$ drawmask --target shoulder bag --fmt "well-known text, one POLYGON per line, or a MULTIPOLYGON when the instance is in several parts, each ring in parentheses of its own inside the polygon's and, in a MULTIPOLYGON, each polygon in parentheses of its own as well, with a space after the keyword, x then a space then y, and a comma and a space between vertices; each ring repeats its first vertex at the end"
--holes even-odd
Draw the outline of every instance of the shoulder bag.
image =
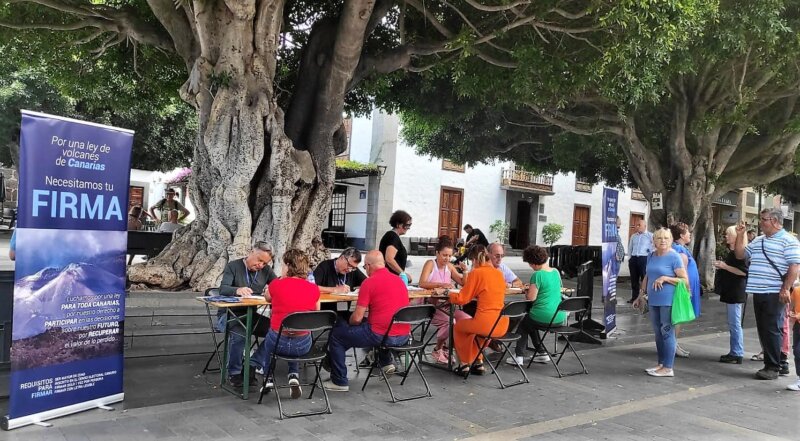
POLYGON ((764 243, 765 239, 763 237, 762 240, 761 244, 762 252, 769 263, 779 275, 782 282, 784 282, 786 278, 787 274, 782 274, 778 268, 774 263, 769 257, 767 253, 765 251, 764 243))

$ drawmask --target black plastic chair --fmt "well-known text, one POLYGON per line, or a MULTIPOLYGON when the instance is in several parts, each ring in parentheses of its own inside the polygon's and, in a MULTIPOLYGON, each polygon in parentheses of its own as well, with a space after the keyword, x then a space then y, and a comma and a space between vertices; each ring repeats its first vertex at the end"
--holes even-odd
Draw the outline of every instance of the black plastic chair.
POLYGON ((322 390, 325 401, 325 409, 287 414, 283 411, 279 389, 290 389, 289 384, 278 386, 275 381, 276 394, 281 419, 332 413, 327 391, 324 389, 320 375, 321 363, 327 353, 328 338, 324 344, 318 344, 321 336, 329 334, 337 319, 336 313, 332 311, 312 311, 293 313, 286 316, 282 322, 276 341, 276 348, 280 346, 280 341, 285 332, 309 332, 312 336, 311 348, 306 354, 298 356, 285 356, 273 351, 271 358, 269 371, 265 375, 260 391, 258 403, 262 402, 264 395, 270 391, 266 386, 268 379, 273 378, 277 360, 283 360, 288 362, 311 363, 315 369, 315 380, 310 383, 301 383, 301 386, 312 386, 308 399, 311 399, 317 386, 322 390))
MULTIPOLYGON (((217 341, 216 333, 224 333, 224 329, 222 330, 217 329, 209 310, 207 310, 207 314, 212 335, 212 339, 215 345, 215 349, 210 355, 206 362, 201 374, 205 374, 207 372, 219 372, 222 362, 220 350, 224 342, 224 338, 217 341), (217 358, 218 366, 217 368, 211 368, 210 366, 215 357, 217 358)), ((209 297, 219 295, 219 288, 209 288, 205 291, 204 296, 209 297)))
MULTIPOLYGON (((586 334, 583 327, 584 321, 582 318, 590 311, 592 302, 591 298, 586 296, 568 298, 562 300, 547 327, 536 326, 537 332, 540 330, 544 333, 539 337, 542 343, 542 347, 547 353, 560 378, 573 375, 589 373, 578 353, 577 353, 568 337, 580 334, 586 334), (583 370, 579 371, 563 374, 558 366, 568 348, 576 356, 583 370), (578 327, 570 326, 567 323, 553 325, 558 313, 562 311, 568 313, 573 313, 578 320, 578 327), (545 339, 549 334, 554 334, 554 349, 550 352, 545 343, 545 339), (560 352, 558 350, 558 340, 560 336, 565 336, 565 343, 560 352), (554 358, 558 355, 557 359, 554 358)), ((527 366, 529 368, 533 361, 533 357, 527 366)))
POLYGON ((470 365, 470 369, 465 373, 464 378, 468 378, 470 373, 477 364, 481 353, 500 384, 501 389, 529 382, 527 375, 522 366, 515 362, 516 367, 522 374, 523 379, 510 383, 504 383, 497 370, 507 354, 511 354, 509 345, 519 340, 521 335, 516 332, 520 320, 516 320, 516 325, 502 336, 498 337, 491 337, 495 329, 503 317, 508 317, 510 322, 514 319, 518 319, 526 315, 533 304, 534 301, 524 300, 510 302, 505 305, 488 334, 476 334, 475 339, 475 343, 479 349, 479 355, 474 359, 470 365), (494 366, 488 359, 487 354, 484 352, 490 341, 496 342, 504 349, 494 366))
POLYGON ((391 325, 384 335, 381 344, 376 349, 376 360, 372 363, 368 374, 362 386, 362 391, 364 391, 373 371, 377 367, 389 390, 392 402, 407 401, 432 396, 429 385, 419 364, 422 360, 422 354, 426 344, 426 335, 432 319, 435 313, 435 306, 426 304, 407 306, 397 311, 392 318, 391 325), (402 387, 410 374, 412 365, 416 369, 422 379, 426 389, 425 393, 402 398, 398 398, 394 393, 390 383, 384 371, 380 368, 377 355, 378 351, 390 351, 410 354, 410 364, 402 375, 403 379, 400 384, 402 387), (407 324, 412 326, 408 342, 404 345, 394 346, 386 344, 391 328, 397 324, 407 324))

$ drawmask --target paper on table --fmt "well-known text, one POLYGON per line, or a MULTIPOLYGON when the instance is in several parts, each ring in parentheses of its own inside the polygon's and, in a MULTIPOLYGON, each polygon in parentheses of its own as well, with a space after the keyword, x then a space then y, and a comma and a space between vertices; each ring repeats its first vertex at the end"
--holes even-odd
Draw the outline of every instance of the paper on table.
POLYGON ((408 291, 424 291, 425 289, 417 286, 413 286, 409 285, 410 286, 407 286, 408 291))

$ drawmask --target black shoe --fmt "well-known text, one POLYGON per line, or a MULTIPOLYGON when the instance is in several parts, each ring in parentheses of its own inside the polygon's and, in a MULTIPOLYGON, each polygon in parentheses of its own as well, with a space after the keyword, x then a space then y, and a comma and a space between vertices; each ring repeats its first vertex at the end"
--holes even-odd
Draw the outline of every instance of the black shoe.
POLYGON ((322 369, 328 372, 331 372, 331 368, 330 361, 328 356, 324 357, 321 364, 322 369))
POLYGON ((779 374, 781 376, 787 376, 790 374, 790 370, 788 362, 782 362, 780 367, 779 374))
POLYGON ((764 368, 756 372, 755 377, 756 379, 765 380, 774 380, 778 378, 779 374, 778 370, 768 369, 769 368, 764 368))
POLYGON ((723 363, 736 364, 742 364, 743 358, 744 357, 728 354, 727 354, 720 356, 719 361, 719 362, 723 363))
POLYGON ((256 371, 257 367, 253 365, 251 365, 249 371, 249 376, 248 374, 249 381, 249 385, 251 386, 256 384, 257 382, 256 371))
POLYGON ((243 376, 240 372, 240 374, 237 374, 229 376, 228 379, 229 383, 234 387, 242 387, 243 385, 243 376))

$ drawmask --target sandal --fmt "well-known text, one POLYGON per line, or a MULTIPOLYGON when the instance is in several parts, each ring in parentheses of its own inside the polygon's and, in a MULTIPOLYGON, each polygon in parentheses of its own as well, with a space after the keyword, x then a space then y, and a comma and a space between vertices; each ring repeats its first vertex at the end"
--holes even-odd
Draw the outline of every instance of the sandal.
POLYGON ((482 363, 471 366, 469 370, 470 373, 476 375, 484 375, 486 371, 485 367, 484 367, 483 363, 482 363))
POLYGON ((764 361, 764 356, 763 352, 761 352, 759 353, 754 355, 749 359, 752 361, 764 361))
POLYGON ((468 365, 462 365, 456 367, 453 372, 457 375, 464 377, 466 377, 470 372, 470 366, 468 365))

